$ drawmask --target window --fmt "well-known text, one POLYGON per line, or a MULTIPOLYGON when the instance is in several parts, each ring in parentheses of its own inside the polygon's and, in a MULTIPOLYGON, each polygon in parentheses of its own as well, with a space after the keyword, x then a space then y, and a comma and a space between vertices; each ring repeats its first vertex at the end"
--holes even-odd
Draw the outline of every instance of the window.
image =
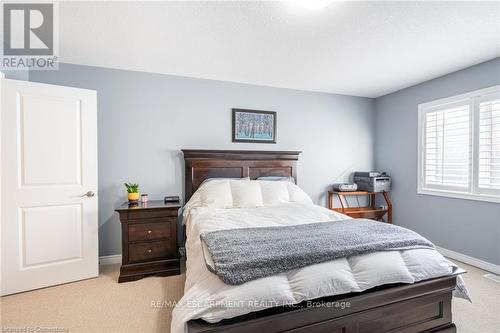
POLYGON ((496 202, 500 202, 500 86, 493 87, 457 96, 419 105, 419 132, 418 193, 496 202))

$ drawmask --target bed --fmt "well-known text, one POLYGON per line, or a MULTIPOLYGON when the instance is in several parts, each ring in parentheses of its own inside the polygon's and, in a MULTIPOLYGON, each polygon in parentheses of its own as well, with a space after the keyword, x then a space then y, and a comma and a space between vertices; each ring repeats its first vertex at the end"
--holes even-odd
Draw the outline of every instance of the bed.
MULTIPOLYGON (((341 260, 310 267, 253 281, 237 286, 226 285, 208 270, 199 240, 200 233, 217 229, 279 224, 283 216, 292 223, 312 220, 322 222, 344 219, 344 215, 307 203, 298 191, 294 202, 270 207, 242 209, 189 209, 186 225, 187 240, 186 244, 187 264, 185 295, 173 310, 172 333, 188 332, 192 333, 225 332, 384 332, 456 332, 455 326, 452 321, 451 300, 462 270, 453 266, 437 252, 425 253, 420 250, 402 251, 370 256, 361 256, 359 260, 365 266, 359 276, 370 274, 368 281, 357 281, 355 287, 346 285, 325 287, 326 272, 334 272, 329 281, 338 281, 337 272, 344 272, 341 260), (387 262, 400 260, 400 255, 406 269, 403 273, 399 270, 393 279, 377 280, 375 271, 369 272, 370 264, 374 262, 379 266, 387 262), (245 305, 237 304, 233 307, 227 300, 245 300, 245 305), (429 261, 428 267, 419 267, 418 260, 429 261), (392 282, 380 284, 382 280, 392 282), (348 290, 339 294, 338 290, 348 290), (253 305, 250 309, 247 302, 253 305)), ((191 204, 197 199, 189 200, 198 194, 197 190, 207 179, 220 178, 248 178, 253 180, 263 177, 291 177, 297 183, 297 163, 300 152, 288 151, 183 150, 185 165, 185 201, 191 204)), ((392 264, 381 275, 391 276, 392 264)), ((348 269, 354 270, 351 262, 348 269)))

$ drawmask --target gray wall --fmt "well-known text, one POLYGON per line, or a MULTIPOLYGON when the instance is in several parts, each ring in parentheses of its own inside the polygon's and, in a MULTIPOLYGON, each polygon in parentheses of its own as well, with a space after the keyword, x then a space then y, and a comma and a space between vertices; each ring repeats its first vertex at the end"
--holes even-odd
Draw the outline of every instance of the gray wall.
POLYGON ((98 91, 99 220, 100 255, 109 255, 121 253, 119 221, 112 210, 125 200, 123 181, 139 182, 142 193, 148 193, 151 199, 160 199, 165 195, 182 195, 183 180, 182 161, 179 150, 183 148, 289 150, 302 150, 299 163, 299 183, 315 202, 326 205, 325 192, 328 185, 335 181, 343 181, 353 170, 365 170, 373 168, 373 99, 292 90, 129 71, 65 64, 61 64, 59 71, 31 71, 29 80, 33 81, 93 89, 98 91), (231 109, 236 107, 278 111, 277 145, 231 143, 231 109))
POLYGON ((394 183, 391 195, 394 202, 394 223, 414 230, 431 239, 436 245, 496 264, 500 266, 500 204, 417 194, 417 104, 500 84, 500 57, 493 60, 375 99, 376 117, 375 124, 376 134, 375 165, 377 169, 387 171, 392 175, 394 183))
POLYGON ((27 70, 9 70, 7 71, 1 71, 5 74, 5 78, 10 79, 17 80, 21 80, 25 81, 29 80, 29 71, 27 70))

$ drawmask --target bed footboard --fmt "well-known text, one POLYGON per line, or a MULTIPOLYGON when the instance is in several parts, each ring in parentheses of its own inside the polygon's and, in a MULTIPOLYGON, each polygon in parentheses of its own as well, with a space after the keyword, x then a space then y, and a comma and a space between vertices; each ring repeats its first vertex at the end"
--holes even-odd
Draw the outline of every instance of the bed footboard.
POLYGON ((424 281, 409 285, 399 285, 385 286, 364 292, 323 298, 304 302, 294 307, 285 307, 273 308, 226 320, 212 325, 201 320, 195 320, 188 322, 188 333, 196 333, 222 332, 229 333, 271 332, 316 333, 360 333, 403 332, 407 333, 420 332, 444 332, 449 333, 456 332, 455 326, 452 322, 451 304, 453 291, 456 285, 456 276, 449 276, 424 281))

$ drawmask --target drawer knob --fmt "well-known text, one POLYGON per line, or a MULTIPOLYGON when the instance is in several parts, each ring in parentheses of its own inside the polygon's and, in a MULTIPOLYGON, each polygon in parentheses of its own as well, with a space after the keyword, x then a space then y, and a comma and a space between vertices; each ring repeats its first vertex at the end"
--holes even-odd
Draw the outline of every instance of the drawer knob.
POLYGON ((151 253, 152 251, 151 247, 149 250, 148 248, 148 253, 151 253))
POLYGON ((152 233, 152 230, 148 230, 147 233, 150 234, 152 233))

